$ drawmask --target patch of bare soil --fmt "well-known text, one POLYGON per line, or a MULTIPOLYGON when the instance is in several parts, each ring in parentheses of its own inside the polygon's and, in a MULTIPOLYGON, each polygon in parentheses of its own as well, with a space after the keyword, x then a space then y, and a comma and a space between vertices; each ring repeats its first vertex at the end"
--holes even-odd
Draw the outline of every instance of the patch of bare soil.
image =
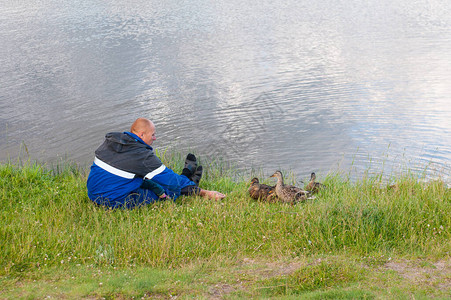
MULTIPOLYGON (((223 299, 228 294, 241 290, 245 290, 246 281, 260 280, 263 279, 291 274, 299 269, 303 266, 308 265, 305 261, 295 260, 284 262, 263 262, 255 259, 245 258, 229 272, 236 273, 238 277, 246 278, 248 279, 238 280, 234 283, 230 284, 220 283, 214 285, 209 288, 209 299, 223 299)), ((312 263, 309 264, 316 264, 321 262, 321 258, 312 263)))
POLYGON ((221 299, 226 295, 231 293, 237 290, 239 288, 235 285, 233 286, 228 284, 220 283, 210 287, 209 291, 210 299, 221 299))
POLYGON ((264 262, 264 263, 254 260, 255 259, 244 258, 242 263, 243 267, 249 268, 253 275, 257 275, 260 278, 269 278, 284 275, 288 275, 294 272, 300 268, 304 265, 306 265, 305 261, 294 260, 289 262, 264 262))
POLYGON ((451 290, 451 264, 449 260, 443 260, 438 262, 408 261, 391 261, 385 264, 384 268, 395 271, 404 279, 413 284, 429 285, 444 290, 451 290))

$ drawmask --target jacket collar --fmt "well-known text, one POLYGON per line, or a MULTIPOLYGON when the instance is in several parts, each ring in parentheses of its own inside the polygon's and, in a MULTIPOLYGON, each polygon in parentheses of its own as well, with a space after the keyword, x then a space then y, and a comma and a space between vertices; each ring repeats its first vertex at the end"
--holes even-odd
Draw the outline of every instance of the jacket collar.
POLYGON ((143 144, 152 150, 153 150, 153 148, 142 140, 142 139, 135 134, 130 132, 124 132, 124 134, 128 135, 134 139, 136 139, 134 140, 143 144))

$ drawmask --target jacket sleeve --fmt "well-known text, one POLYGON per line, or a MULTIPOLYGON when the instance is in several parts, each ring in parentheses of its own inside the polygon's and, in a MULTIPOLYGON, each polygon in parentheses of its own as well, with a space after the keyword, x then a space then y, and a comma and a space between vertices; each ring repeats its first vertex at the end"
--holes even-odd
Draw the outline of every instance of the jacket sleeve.
POLYGON ((166 192, 167 195, 172 198, 175 199, 179 196, 180 196, 181 190, 181 182, 179 177, 181 176, 172 171, 171 169, 167 168, 163 165, 164 169, 162 171, 152 177, 152 180, 162 186, 166 192))
POLYGON ((159 158, 151 151, 147 151, 138 155, 141 157, 135 157, 135 161, 137 165, 132 169, 134 169, 134 173, 143 178, 152 179, 156 175, 162 172, 165 168, 165 167, 159 158))
POLYGON ((142 185, 141 183, 141 188, 150 190, 155 193, 159 197, 165 193, 165 191, 162 186, 151 180, 145 179, 144 179, 142 185))
POLYGON ((149 155, 143 160, 142 164, 146 171, 142 176, 147 180, 151 180, 159 185, 164 189, 166 194, 171 198, 175 199, 179 196, 183 187, 191 185, 195 185, 195 183, 191 181, 185 176, 177 174, 173 171, 165 166, 160 160, 153 152, 154 151, 149 151, 149 155))

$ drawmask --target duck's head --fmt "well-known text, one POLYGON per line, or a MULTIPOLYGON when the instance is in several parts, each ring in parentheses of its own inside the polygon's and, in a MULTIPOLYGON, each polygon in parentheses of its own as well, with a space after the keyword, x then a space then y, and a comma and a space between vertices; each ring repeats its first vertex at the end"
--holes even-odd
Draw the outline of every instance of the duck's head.
POLYGON ((316 175, 313 171, 311 174, 311 181, 314 181, 316 179, 316 175))
POLYGON ((250 183, 250 185, 259 184, 259 179, 255 177, 253 178, 252 179, 250 183))
POLYGON ((281 171, 277 171, 272 175, 269 177, 274 177, 282 179, 283 177, 281 171))

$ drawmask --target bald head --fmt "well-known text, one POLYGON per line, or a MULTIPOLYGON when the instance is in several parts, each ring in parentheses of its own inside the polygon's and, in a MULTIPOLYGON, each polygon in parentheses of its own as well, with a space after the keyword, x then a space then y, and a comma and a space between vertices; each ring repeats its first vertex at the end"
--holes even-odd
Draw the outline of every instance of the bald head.
POLYGON ((138 118, 132 125, 130 131, 142 139, 146 144, 151 145, 156 138, 155 135, 155 127, 152 121, 149 120, 145 118, 138 118))
POLYGON ((150 120, 143 118, 137 118, 139 119, 135 120, 131 127, 130 131, 133 133, 141 132, 152 126, 153 126, 153 124, 150 120))

